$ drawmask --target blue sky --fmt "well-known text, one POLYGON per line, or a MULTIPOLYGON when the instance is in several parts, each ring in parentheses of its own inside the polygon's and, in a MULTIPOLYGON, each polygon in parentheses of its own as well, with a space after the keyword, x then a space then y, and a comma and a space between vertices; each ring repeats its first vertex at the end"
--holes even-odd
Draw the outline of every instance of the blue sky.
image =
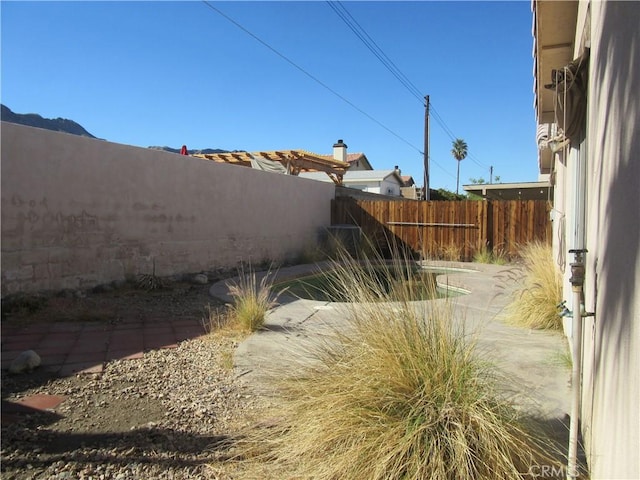
MULTIPOLYGON (((1 2, 2 29, 1 101, 15 112, 73 119, 99 138, 136 146, 165 145, 175 147, 257 150, 300 149, 329 154, 336 139, 344 139, 351 152, 364 152, 376 169, 389 169, 396 165, 423 184, 424 107, 361 42, 326 2, 210 2, 216 7, 363 112, 366 116, 202 2, 1 2)), ((353 1, 341 3, 422 95, 430 95, 432 105, 451 134, 468 142, 470 156, 461 163, 460 184, 469 183, 469 177, 489 179, 489 165, 503 182, 538 180, 533 97, 531 14, 529 2, 382 2, 353 1)), ((431 116, 431 188, 456 189, 456 161, 451 157, 451 135, 431 116)))

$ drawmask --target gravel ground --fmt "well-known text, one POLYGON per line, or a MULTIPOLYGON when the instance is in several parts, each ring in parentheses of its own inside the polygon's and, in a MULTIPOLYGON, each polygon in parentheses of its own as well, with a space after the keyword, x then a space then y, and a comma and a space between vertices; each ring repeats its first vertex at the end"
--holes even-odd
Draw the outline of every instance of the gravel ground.
POLYGON ((143 359, 114 361, 108 364, 102 374, 48 379, 42 378, 43 373, 34 374, 33 387, 25 389, 25 378, 2 375, 3 399, 10 400, 30 394, 64 395, 68 398, 53 411, 30 415, 16 423, 2 425, 2 479, 234 479, 235 462, 228 460, 233 450, 234 433, 239 431, 261 407, 261 400, 244 389, 229 369, 230 359, 238 340, 237 336, 216 334, 184 342, 174 349, 146 352, 143 359))

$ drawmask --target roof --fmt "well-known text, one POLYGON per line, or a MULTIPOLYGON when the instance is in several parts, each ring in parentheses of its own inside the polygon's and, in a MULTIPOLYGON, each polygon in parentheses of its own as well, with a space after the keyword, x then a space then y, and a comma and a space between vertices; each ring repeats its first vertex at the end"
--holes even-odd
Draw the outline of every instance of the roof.
MULTIPOLYGON (((371 165, 365 154, 361 152, 358 152, 354 153, 347 153, 347 163, 350 164, 354 163, 363 159, 370 167, 371 165)), ((323 154, 318 156, 327 159, 334 159, 333 155, 329 154, 323 154)))
POLYGON ((534 85, 535 105, 538 123, 542 124, 555 122, 554 103, 554 91, 544 87, 552 83, 552 70, 559 70, 573 60, 578 6, 578 1, 543 1, 537 0, 532 2, 533 15, 534 57, 534 85))
POLYGON ((402 184, 402 180, 395 170, 355 170, 353 171, 347 171, 344 177, 345 181, 355 182, 362 181, 382 181, 391 175, 395 175, 399 183, 402 184))
POLYGON ((415 185, 415 182, 412 176, 408 176, 404 175, 405 176, 401 176, 401 178, 403 182, 404 185, 408 187, 415 185))
POLYGON ((540 173, 545 174, 550 173, 553 166, 553 156, 551 150, 540 141, 550 141, 552 130, 551 124, 555 122, 555 105, 553 83, 554 85, 553 71, 561 69, 573 59, 575 47, 575 36, 578 11, 578 2, 574 0, 568 1, 532 0, 534 46, 533 50, 534 64, 534 105, 538 124, 537 135, 539 150, 538 161, 540 173))
POLYGON ((251 167, 251 161, 257 158, 261 158, 272 161, 278 162, 284 166, 289 174, 298 175, 302 172, 319 172, 327 178, 327 181, 332 181, 339 184, 342 182, 342 177, 349 167, 348 163, 343 162, 336 160, 332 157, 327 157, 302 150, 284 150, 280 151, 237 152, 210 154, 196 154, 192 156, 209 159, 221 163, 228 163, 251 167))
POLYGON ((361 159, 361 157, 365 156, 364 153, 358 152, 360 153, 348 153, 347 156, 347 162, 350 163, 354 162, 360 159, 361 159))
POLYGON ((501 200, 546 200, 551 199, 553 194, 552 187, 547 180, 542 182, 501 183, 497 184, 482 184, 462 185, 466 192, 481 196, 486 199, 501 200))

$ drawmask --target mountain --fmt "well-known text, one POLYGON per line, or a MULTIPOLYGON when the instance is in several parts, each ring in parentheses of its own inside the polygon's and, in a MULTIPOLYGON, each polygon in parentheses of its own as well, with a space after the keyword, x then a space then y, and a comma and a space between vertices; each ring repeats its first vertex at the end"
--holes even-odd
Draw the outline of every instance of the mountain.
MULTIPOLYGON (((188 149, 188 155, 199 154, 208 154, 227 153, 231 152, 227 150, 206 148, 201 150, 193 149, 188 149)), ((160 150, 178 154, 181 152, 181 148, 174 148, 166 146, 149 146, 148 149, 160 150)), ((234 150, 235 153, 239 150, 234 150)))
POLYGON ((62 118, 48 119, 36 114, 21 114, 15 113, 10 109, 4 105, 0 105, 1 109, 1 114, 0 116, 2 121, 61 132, 93 138, 96 138, 77 123, 71 120, 62 118))
MULTIPOLYGON (((93 138, 97 138, 84 129, 81 125, 71 120, 62 118, 50 119, 44 118, 37 114, 19 114, 14 112, 9 108, 0 103, 1 111, 1 120, 7 122, 40 128, 93 138)), ((188 154, 205 154, 228 153, 230 152, 227 150, 206 148, 201 150, 188 150, 188 154)), ((164 146, 151 146, 147 148, 175 153, 180 153, 181 149, 164 146)))

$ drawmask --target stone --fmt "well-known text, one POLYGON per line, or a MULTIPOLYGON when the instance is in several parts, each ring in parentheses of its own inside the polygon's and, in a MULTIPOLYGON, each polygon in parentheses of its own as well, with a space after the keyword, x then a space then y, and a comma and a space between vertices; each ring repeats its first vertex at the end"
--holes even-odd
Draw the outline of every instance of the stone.
POLYGON ((119 279, 111 282, 111 286, 115 289, 118 290, 123 288, 126 286, 127 282, 125 279, 119 279))
POLYGON ((208 284, 208 276, 204 274, 196 274, 193 278, 193 283, 197 284, 204 285, 208 284))
POLYGON ((35 351, 31 350, 27 350, 20 353, 12 362, 9 368, 9 372, 13 374, 17 374, 32 370, 41 365, 41 358, 35 351))
POLYGON ((95 286, 92 290, 93 293, 106 293, 111 292, 115 289, 114 288, 111 284, 102 284, 95 286))

